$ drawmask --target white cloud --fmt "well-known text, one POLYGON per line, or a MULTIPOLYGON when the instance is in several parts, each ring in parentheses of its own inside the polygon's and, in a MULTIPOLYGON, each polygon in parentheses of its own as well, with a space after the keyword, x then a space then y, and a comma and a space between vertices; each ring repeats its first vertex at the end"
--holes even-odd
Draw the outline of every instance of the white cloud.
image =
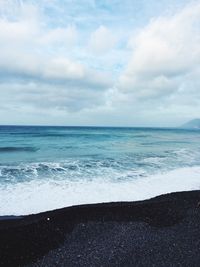
POLYGON ((69 59, 61 57, 59 58, 53 58, 46 62, 45 65, 43 72, 43 76, 50 79, 79 79, 84 78, 85 72, 84 66, 83 66, 79 63, 74 62, 69 60, 69 59))
POLYGON ((93 53, 101 54, 108 53, 115 45, 117 41, 117 37, 115 36, 111 30, 104 26, 100 26, 96 31, 92 32, 89 40, 89 49, 91 49, 93 53))
POLYGON ((72 51, 78 37, 78 33, 75 27, 70 25, 62 28, 47 28, 43 21, 42 14, 33 6, 24 4, 20 10, 18 17, 14 20, 9 19, 9 17, 0 19, 0 81, 1 106, 5 103, 9 103, 5 106, 13 107, 28 106, 26 105, 41 107, 45 108, 50 107, 53 109, 62 109, 72 111, 76 111, 87 108, 93 108, 99 105, 103 105, 105 90, 112 86, 112 81, 108 75, 90 68, 85 64, 78 61, 72 58, 71 54, 68 50, 72 51), (59 52, 62 46, 64 51, 59 52))
POLYGON ((187 79, 187 74, 194 71, 200 62, 200 9, 200 4, 196 4, 188 6, 178 13, 169 17, 161 17, 153 19, 148 25, 138 32, 138 34, 129 40, 129 46, 132 50, 132 55, 125 70, 120 77, 120 88, 125 91, 134 93, 136 98, 139 97, 152 97, 170 94, 179 90, 186 81, 187 79))

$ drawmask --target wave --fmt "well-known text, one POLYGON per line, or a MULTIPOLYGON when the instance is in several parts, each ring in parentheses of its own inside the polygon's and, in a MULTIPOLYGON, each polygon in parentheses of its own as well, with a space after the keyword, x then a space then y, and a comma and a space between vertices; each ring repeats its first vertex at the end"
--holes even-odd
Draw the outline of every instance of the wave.
POLYGON ((0 147, 0 153, 3 152, 34 152, 38 150, 38 148, 32 147, 19 147, 7 146, 5 147, 0 147))
POLYGON ((161 194, 179 191, 195 190, 200 188, 200 166, 196 166, 192 167, 181 168, 171 171, 154 175, 144 176, 137 179, 114 181, 107 179, 83 180, 70 181, 68 180, 52 180, 48 179, 38 180, 34 180, 17 184, 0 186, 0 215, 23 215, 45 211, 74 205, 94 203, 120 201, 133 201, 147 199, 161 194))
MULTIPOLYGON (((117 158, 113 157, 101 158, 100 156, 93 154, 86 157, 75 159, 77 158, 69 158, 64 160, 40 162, 24 162, 5 164, 0 163, 0 184, 6 184, 21 183, 26 181, 47 179, 54 180, 71 180, 73 181, 82 179, 83 180, 101 180, 105 178, 112 181, 129 180, 151 175, 160 172, 165 172, 179 168, 186 167, 190 167, 199 165, 199 158, 200 154, 199 151, 195 151, 186 149, 178 149, 174 151, 163 151, 161 154, 149 152, 144 155, 140 153, 130 154, 117 158)), ((6 151, 9 152, 23 151, 28 148, 15 148, 8 151, 6 146, 6 151)), ((69 148, 65 145, 63 149, 69 148)), ((27 151, 36 151, 31 149, 27 151)))
POLYGON ((24 163, 17 165, 0 165, 0 174, 1 184, 11 185, 33 180, 56 180, 75 181, 80 180, 84 181, 91 180, 96 180, 100 181, 106 177, 107 180, 117 181, 122 180, 136 179, 145 175, 145 170, 141 167, 142 168, 132 167, 131 169, 129 164, 125 165, 123 161, 118 161, 107 158, 109 159, 99 160, 92 159, 84 160, 66 160, 62 162, 50 162, 28 163, 24 163))

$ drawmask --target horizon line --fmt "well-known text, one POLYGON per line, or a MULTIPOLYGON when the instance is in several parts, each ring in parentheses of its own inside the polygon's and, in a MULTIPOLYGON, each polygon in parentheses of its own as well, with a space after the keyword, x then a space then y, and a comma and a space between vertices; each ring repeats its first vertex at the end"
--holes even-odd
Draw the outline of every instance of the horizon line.
POLYGON ((76 128, 80 127, 84 128, 88 127, 95 128, 179 128, 179 126, 121 126, 113 125, 115 126, 98 125, 54 125, 36 124, 0 124, 0 127, 72 127, 76 128))

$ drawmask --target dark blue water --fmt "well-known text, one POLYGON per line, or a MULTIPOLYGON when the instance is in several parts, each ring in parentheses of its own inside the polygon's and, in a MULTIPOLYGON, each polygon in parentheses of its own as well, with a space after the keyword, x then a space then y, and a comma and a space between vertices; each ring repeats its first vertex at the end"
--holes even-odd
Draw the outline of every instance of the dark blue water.
POLYGON ((111 128, 89 127, 38 127, 0 126, 0 214, 24 214, 76 204, 106 201, 143 199, 160 193, 195 188, 199 186, 198 182, 200 163, 200 131, 194 130, 145 128, 111 128))

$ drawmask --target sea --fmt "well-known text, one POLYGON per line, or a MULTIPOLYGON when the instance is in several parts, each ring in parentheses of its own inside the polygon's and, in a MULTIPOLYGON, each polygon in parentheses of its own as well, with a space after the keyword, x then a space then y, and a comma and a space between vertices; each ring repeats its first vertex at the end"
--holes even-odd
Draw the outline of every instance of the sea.
POLYGON ((0 216, 7 215, 26 215, 64 207, 82 204, 121 201, 133 201, 147 199, 162 194, 178 191, 194 190, 200 188, 200 130, 193 130, 158 128, 129 128, 107 127, 67 127, 33 126, 0 126, 0 216))

